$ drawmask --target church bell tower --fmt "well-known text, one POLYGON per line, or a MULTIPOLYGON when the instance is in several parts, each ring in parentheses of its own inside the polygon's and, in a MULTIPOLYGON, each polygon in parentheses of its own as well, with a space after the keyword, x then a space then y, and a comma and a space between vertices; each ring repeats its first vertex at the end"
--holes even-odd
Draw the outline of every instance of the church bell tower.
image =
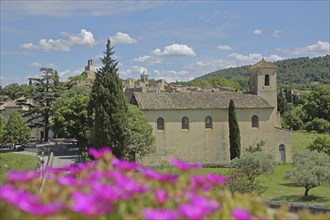
POLYGON ((249 82, 250 92, 259 96, 263 98, 269 104, 276 109, 273 110, 277 111, 277 71, 278 67, 274 64, 266 61, 263 58, 261 61, 254 65, 250 68, 250 78, 249 82))

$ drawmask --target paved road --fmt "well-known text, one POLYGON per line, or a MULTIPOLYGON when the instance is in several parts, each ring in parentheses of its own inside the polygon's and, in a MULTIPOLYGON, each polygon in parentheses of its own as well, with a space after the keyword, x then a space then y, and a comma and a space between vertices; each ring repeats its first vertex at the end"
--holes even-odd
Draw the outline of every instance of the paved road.
POLYGON ((61 147, 61 145, 55 146, 57 145, 52 145, 49 147, 51 152, 53 152, 54 156, 54 158, 53 167, 56 168, 65 166, 69 165, 73 163, 79 159, 79 152, 78 148, 69 148, 62 145, 61 147))

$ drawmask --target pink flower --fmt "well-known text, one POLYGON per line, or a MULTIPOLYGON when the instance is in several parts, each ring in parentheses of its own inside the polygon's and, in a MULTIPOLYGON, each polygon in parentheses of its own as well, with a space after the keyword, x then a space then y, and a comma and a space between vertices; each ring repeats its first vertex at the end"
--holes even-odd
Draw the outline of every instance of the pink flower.
POLYGON ((118 167, 120 169, 129 171, 127 170, 134 170, 140 165, 136 164, 138 163, 126 161, 117 159, 118 158, 114 158, 112 161, 112 165, 115 167, 118 167))
POLYGON ((7 180, 11 182, 28 182, 35 178, 39 176, 38 173, 37 173, 33 171, 9 171, 9 173, 7 175, 7 180))
POLYGON ((168 199, 168 195, 166 190, 157 190, 154 194, 156 199, 158 203, 162 204, 166 202, 168 199))
POLYGON ((226 177, 219 175, 208 173, 206 175, 207 182, 208 181, 213 184, 217 185, 218 184, 223 184, 228 182, 228 179, 226 177))
POLYGON ((190 183, 191 189, 195 191, 199 189, 202 189, 203 191, 207 191, 211 189, 212 187, 210 183, 209 183, 205 177, 198 175, 191 175, 190 178, 190 183))
POLYGON ((206 199, 208 198, 202 197, 191 193, 186 195, 190 198, 190 203, 181 204, 178 208, 179 211, 185 218, 190 219, 202 219, 204 218, 213 212, 220 208, 220 206, 217 201, 206 199))
POLYGON ((53 202, 45 204, 44 204, 39 201, 39 197, 36 196, 27 191, 21 191, 8 184, 1 186, 0 193, 0 198, 2 199, 8 203, 13 205, 24 211, 33 214, 31 215, 42 216, 47 216, 61 211, 65 208, 65 204, 61 202, 53 202))
POLYGON ((142 215, 143 215, 145 219, 150 220, 171 220, 180 219, 176 210, 165 209, 157 208, 151 209, 153 208, 147 208, 142 211, 142 215))
POLYGON ((184 161, 175 159, 174 158, 170 158, 169 160, 169 164, 170 163, 176 167, 177 168, 183 171, 186 171, 192 169, 198 168, 202 168, 202 164, 189 164, 184 161))
POLYGON ((178 176, 173 174, 163 174, 151 169, 139 168, 138 170, 142 172, 147 179, 152 179, 156 180, 160 182, 169 182, 173 184, 176 184, 177 182, 178 176))
POLYGON ((110 148, 106 147, 103 147, 98 149, 92 148, 91 147, 88 151, 89 154, 93 156, 93 157, 97 159, 101 158, 104 154, 109 153, 111 153, 112 152, 110 148))
POLYGON ((74 192, 71 196, 71 197, 74 202, 71 208, 73 211, 86 214, 86 215, 94 217, 104 214, 112 210, 112 205, 105 202, 100 201, 99 197, 98 197, 93 194, 87 194, 79 192, 74 192))
POLYGON ((237 209, 232 209, 231 213, 236 220, 248 220, 252 219, 252 215, 244 209, 240 208, 235 208, 237 209))
POLYGON ((62 185, 74 185, 76 183, 76 179, 73 176, 69 175, 64 175, 66 176, 61 176, 57 178, 57 182, 62 185))

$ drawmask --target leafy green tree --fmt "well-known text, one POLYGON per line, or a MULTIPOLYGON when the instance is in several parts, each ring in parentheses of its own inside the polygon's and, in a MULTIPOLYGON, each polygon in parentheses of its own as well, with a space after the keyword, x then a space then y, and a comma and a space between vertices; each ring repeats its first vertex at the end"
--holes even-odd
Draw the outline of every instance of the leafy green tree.
POLYGON ((60 95, 60 93, 64 90, 64 86, 59 81, 59 77, 56 71, 52 69, 48 68, 41 68, 40 70, 42 73, 42 78, 34 78, 33 91, 31 97, 34 101, 33 105, 30 105, 30 110, 24 115, 29 118, 27 122, 32 124, 33 127, 43 127, 45 130, 45 141, 48 141, 49 133, 50 125, 51 127, 50 120, 53 116, 52 111, 52 105, 55 101, 60 95))
POLYGON ((297 130, 301 130, 304 123, 302 118, 304 118, 304 114, 302 110, 302 106, 298 106, 298 107, 290 109, 289 111, 285 112, 282 118, 285 125, 288 129, 297 130))
POLYGON ((6 119, 1 113, 0 118, 0 141, 1 143, 4 139, 4 135, 6 123, 6 119))
POLYGON ((128 146, 125 151, 125 158, 127 158, 131 161, 135 161, 141 159, 146 155, 155 151, 155 139, 152 133, 152 128, 144 114, 137 106, 129 104, 128 107, 128 138, 128 146))
POLYGON ((89 107, 90 111, 89 115, 95 114, 95 120, 93 128, 95 130, 94 147, 109 146, 112 148, 113 152, 118 158, 123 158, 125 149, 127 145, 127 134, 128 126, 127 115, 128 110, 127 103, 123 91, 123 85, 118 74, 117 62, 111 57, 114 53, 109 38, 107 42, 105 54, 101 61, 103 65, 96 73, 96 78, 93 85, 91 95, 91 99, 89 107))
POLYGON ((237 157, 239 158, 241 153, 240 133, 239 125, 237 120, 236 109, 235 105, 233 100, 231 98, 228 111, 229 130, 230 150, 230 158, 231 160, 237 157))
POLYGON ((309 131, 317 131, 319 133, 325 133, 330 132, 330 122, 322 118, 315 118, 311 121, 307 122, 306 126, 306 130, 309 131))
POLYGON ((284 180, 286 180, 304 187, 305 189, 304 196, 308 196, 309 191, 314 188, 324 183, 330 183, 330 169, 329 171, 330 163, 330 157, 324 153, 322 153, 315 151, 304 150, 297 153, 293 155, 293 161, 295 166, 293 169, 289 170, 285 173, 284 180))
POLYGON ((57 136, 68 137, 72 137, 77 139, 79 146, 83 146, 87 144, 88 120, 88 116, 87 111, 90 98, 89 96, 81 94, 77 94, 71 97, 63 98, 59 98, 53 106, 53 124, 52 128, 54 132, 57 136))
POLYGON ((308 149, 312 151, 315 150, 319 152, 322 152, 330 156, 330 138, 326 137, 328 136, 324 136, 322 137, 318 137, 315 139, 313 141, 308 147, 308 149))
POLYGON ((27 142, 30 138, 31 134, 31 130, 24 120, 22 116, 17 112, 19 111, 15 111, 11 112, 10 116, 6 124, 4 131, 4 140, 9 143, 23 143, 27 142))
POLYGON ((307 102, 304 106, 303 109, 306 113, 307 121, 311 121, 316 118, 322 118, 328 121, 330 121, 330 85, 316 85, 313 90, 307 97, 307 102))

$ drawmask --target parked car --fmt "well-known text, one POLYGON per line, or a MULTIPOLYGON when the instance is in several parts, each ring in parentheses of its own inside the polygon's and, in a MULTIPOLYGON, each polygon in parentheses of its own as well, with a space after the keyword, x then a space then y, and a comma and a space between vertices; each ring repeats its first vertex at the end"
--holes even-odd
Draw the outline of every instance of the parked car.
POLYGON ((12 143, 11 143, 1 142, 0 144, 0 148, 11 148, 15 145, 12 143))
POLYGON ((29 143, 24 144, 25 147, 30 148, 36 148, 36 143, 32 142, 27 142, 29 143))
POLYGON ((24 151, 25 147, 24 144, 15 144, 13 148, 11 148, 17 151, 24 151))

